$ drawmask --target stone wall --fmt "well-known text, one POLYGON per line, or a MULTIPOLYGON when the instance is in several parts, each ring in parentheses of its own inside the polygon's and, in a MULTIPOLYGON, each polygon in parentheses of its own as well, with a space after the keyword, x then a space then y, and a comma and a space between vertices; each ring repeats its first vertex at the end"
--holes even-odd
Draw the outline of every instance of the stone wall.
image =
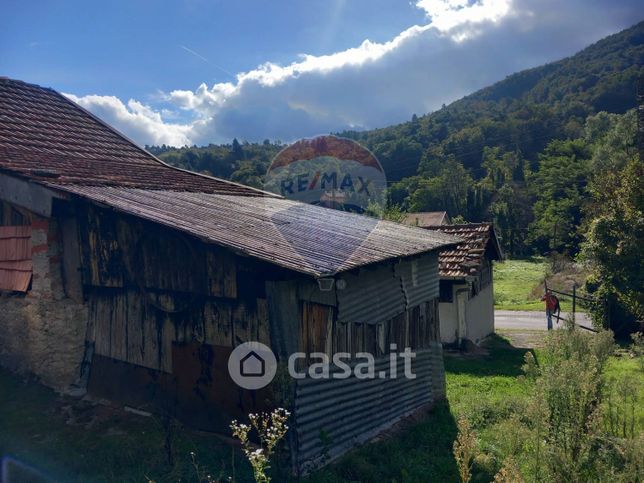
POLYGON ((26 294, 3 294, 0 298, 0 364, 12 370, 37 375, 44 384, 59 390, 65 390, 79 378, 81 362, 83 358, 88 314, 86 305, 68 298, 65 294, 61 266, 62 249, 61 234, 56 220, 32 215, 32 253, 33 267, 32 290, 26 294))
POLYGON ((79 378, 81 361, 83 357, 87 315, 87 308, 66 298, 58 301, 37 298, 30 295, 24 296, 13 296, 3 295, 0 299, 0 328, 0 364, 14 371, 33 374, 40 378, 43 383, 58 390, 65 390, 79 378))

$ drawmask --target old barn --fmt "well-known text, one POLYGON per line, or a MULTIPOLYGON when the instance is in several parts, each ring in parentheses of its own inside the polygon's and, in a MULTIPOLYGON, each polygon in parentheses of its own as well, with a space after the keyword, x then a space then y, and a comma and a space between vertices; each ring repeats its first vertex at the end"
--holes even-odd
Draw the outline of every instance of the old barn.
POLYGON ((384 430, 403 417, 444 397, 444 375, 438 317, 439 289, 438 252, 460 241, 452 236, 290 201, 269 193, 168 166, 54 90, 3 77, 0 85, 0 364, 37 375, 43 383, 60 390, 106 398, 139 408, 165 412, 204 429, 226 431, 230 420, 257 409, 286 405, 293 410, 289 443, 295 472, 309 469, 324 453, 333 458, 384 430), (388 362, 390 342, 417 352, 412 366, 417 378, 324 380, 278 378, 264 390, 249 391, 238 388, 227 374, 226 361, 234 346, 253 339, 270 346, 282 365, 292 352, 371 352, 379 368, 388 362), (326 434, 333 443, 328 449, 319 435, 326 434))

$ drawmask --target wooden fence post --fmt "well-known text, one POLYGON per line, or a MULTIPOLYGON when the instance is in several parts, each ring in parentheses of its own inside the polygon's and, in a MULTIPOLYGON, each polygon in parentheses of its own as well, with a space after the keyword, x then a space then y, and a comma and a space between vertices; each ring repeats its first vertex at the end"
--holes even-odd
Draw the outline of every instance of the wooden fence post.
POLYGON ((572 317, 573 323, 575 323, 576 303, 576 283, 573 283, 572 291, 573 289, 572 298, 572 317))

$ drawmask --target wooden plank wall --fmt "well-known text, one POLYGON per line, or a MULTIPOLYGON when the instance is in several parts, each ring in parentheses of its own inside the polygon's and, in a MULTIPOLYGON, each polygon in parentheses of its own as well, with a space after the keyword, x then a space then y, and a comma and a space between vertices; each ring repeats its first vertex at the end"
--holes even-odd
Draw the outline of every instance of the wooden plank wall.
POLYGON ((88 341, 94 342, 96 354, 141 366, 172 373, 172 344, 199 342, 215 346, 232 347, 249 340, 256 340, 270 346, 268 307, 264 289, 258 284, 238 284, 238 276, 248 276, 255 268, 247 261, 240 261, 235 255, 217 247, 204 244, 167 229, 136 219, 88 205, 84 207, 80 220, 83 251, 82 256, 83 279, 90 306, 88 341))
POLYGON ((303 323, 299 335, 299 351, 307 353, 322 352, 330 356, 335 352, 347 352, 355 355, 358 352, 369 352, 376 357, 390 353, 390 344, 396 344, 399 350, 409 347, 413 350, 429 348, 434 341, 438 341, 438 303, 436 299, 427 302, 423 302, 388 320, 376 324, 354 323, 344 323, 337 320, 335 307, 309 302, 302 302, 303 323))

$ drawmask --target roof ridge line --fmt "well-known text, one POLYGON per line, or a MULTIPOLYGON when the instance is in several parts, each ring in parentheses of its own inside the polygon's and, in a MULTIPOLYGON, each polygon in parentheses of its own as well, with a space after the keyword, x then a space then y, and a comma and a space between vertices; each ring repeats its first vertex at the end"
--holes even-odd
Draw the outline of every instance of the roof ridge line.
POLYGON ((44 87, 34 84, 30 84, 24 81, 7 79, 12 82, 18 82, 42 89, 46 89, 52 92, 56 95, 75 108, 80 110, 91 117, 95 121, 135 147, 138 150, 158 163, 168 168, 186 173, 207 179, 210 179, 224 183, 240 187, 253 191, 274 197, 280 197, 280 195, 248 186, 239 183, 181 168, 168 164, 140 146, 127 136, 92 113, 60 92, 52 88, 44 87))

